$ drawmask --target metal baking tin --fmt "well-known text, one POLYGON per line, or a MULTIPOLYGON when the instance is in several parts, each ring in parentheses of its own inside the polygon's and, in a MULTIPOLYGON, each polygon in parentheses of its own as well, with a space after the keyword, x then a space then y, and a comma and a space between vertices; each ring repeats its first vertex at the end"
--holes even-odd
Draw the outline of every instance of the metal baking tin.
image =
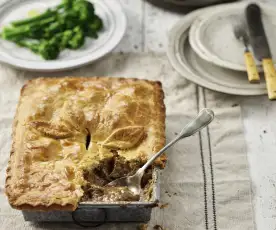
POLYGON ((150 201, 146 202, 119 202, 109 203, 97 202, 97 203, 88 201, 86 202, 81 202, 78 207, 74 212, 64 211, 52 211, 48 212, 28 211, 22 211, 25 221, 42 222, 60 222, 95 223, 126 222, 148 222, 150 219, 152 208, 157 207, 160 197, 160 187, 159 170, 153 170, 153 185, 152 197, 150 201))

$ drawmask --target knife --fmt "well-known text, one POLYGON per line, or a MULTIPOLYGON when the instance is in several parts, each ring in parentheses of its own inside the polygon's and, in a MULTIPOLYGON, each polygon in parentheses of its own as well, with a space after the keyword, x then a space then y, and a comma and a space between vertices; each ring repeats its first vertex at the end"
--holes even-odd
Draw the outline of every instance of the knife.
POLYGON ((254 53, 257 59, 261 61, 263 66, 266 83, 268 94, 269 99, 272 100, 276 99, 276 73, 273 62, 269 46, 263 25, 261 11, 260 7, 257 4, 253 3, 247 6, 246 11, 246 16, 249 32, 250 42, 253 48, 254 53))

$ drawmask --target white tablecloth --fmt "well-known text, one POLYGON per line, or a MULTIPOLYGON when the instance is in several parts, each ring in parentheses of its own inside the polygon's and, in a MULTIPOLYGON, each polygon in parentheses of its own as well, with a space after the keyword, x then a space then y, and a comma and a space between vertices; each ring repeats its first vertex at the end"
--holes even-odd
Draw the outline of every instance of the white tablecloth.
MULTIPOLYGON (((165 229, 194 230, 209 229, 254 230, 254 225, 251 198, 251 185, 241 120, 241 110, 234 97, 202 89, 189 82, 177 74, 168 62, 166 55, 142 54, 113 54, 94 64, 71 71, 52 74, 30 73, 25 71, 17 70, 5 65, 0 65, 0 84, 1 88, 0 95, 0 167, 1 171, 0 184, 0 229, 78 229, 74 224, 36 224, 24 222, 21 212, 10 208, 4 194, 5 172, 11 144, 11 127, 21 87, 27 79, 39 76, 111 76, 144 78, 161 81, 165 92, 166 115, 166 130, 167 140, 171 140, 189 120, 193 118, 201 108, 208 107, 214 110, 216 118, 211 125, 200 133, 182 141, 167 151, 168 161, 166 169, 161 174, 161 204, 169 204, 164 209, 155 208, 149 225, 149 229, 156 225, 160 225, 165 229)), ((110 224, 98 228, 101 229, 123 229, 127 230, 136 229, 137 224, 124 224, 118 225, 110 224)))

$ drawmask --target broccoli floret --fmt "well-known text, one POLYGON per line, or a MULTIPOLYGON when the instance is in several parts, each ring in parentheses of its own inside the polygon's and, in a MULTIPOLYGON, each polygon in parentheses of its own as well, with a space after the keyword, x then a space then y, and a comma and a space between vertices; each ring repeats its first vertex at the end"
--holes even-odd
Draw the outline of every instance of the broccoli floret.
POLYGON ((74 1, 73 4, 72 10, 78 13, 79 19, 80 21, 85 22, 89 21, 90 20, 94 17, 95 13, 93 4, 90 2, 83 0, 77 0, 79 1, 74 1))
POLYGON ((71 9, 73 4, 74 0, 62 0, 62 3, 57 7, 60 8, 64 8, 65 10, 70 9, 71 9))
POLYGON ((60 49, 62 50, 66 48, 69 48, 69 43, 74 35, 73 31, 71 30, 68 30, 64 31, 64 32, 60 34, 60 49))
POLYGON ((67 11, 63 13, 64 14, 59 15, 58 19, 59 23, 63 24, 64 26, 65 24, 66 30, 71 29, 72 29, 78 25, 79 25, 79 21, 77 12, 70 10, 67 11))
POLYGON ((84 44, 85 40, 85 36, 82 30, 79 26, 78 26, 73 29, 73 35, 71 39, 69 40, 68 44, 68 48, 73 49, 77 49, 81 47, 84 44))
POLYGON ((84 31, 86 36, 93 38, 98 38, 97 32, 101 30, 103 27, 103 23, 101 19, 97 16, 95 16, 93 20, 94 21, 89 22, 89 23, 84 25, 83 28, 84 31))
POLYGON ((48 41, 44 41, 39 45, 39 49, 38 53, 46 60, 53 60, 57 58, 60 52, 59 48, 59 44, 54 41, 50 41, 52 40, 48 41))
POLYGON ((88 25, 90 25, 90 29, 95 29, 93 30, 98 31, 102 29, 103 27, 103 23, 101 19, 96 15, 95 15, 92 22, 88 25))

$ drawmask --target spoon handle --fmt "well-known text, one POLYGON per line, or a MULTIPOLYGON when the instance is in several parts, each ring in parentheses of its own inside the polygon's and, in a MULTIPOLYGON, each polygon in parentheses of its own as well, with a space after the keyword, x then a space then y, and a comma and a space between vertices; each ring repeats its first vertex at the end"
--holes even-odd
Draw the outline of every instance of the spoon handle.
POLYGON ((205 108, 201 110, 195 119, 194 119, 185 126, 180 133, 175 139, 181 139, 192 135, 199 131, 206 126, 211 123, 214 118, 214 112, 211 110, 207 108, 205 108))
POLYGON ((214 118, 214 112, 211 110, 206 108, 201 110, 197 117, 194 119, 184 127, 178 136, 170 142, 157 153, 149 159, 145 165, 142 168, 138 169, 139 173, 143 173, 155 160, 157 158, 161 155, 170 147, 180 140, 184 138, 192 135, 208 125, 214 118))

